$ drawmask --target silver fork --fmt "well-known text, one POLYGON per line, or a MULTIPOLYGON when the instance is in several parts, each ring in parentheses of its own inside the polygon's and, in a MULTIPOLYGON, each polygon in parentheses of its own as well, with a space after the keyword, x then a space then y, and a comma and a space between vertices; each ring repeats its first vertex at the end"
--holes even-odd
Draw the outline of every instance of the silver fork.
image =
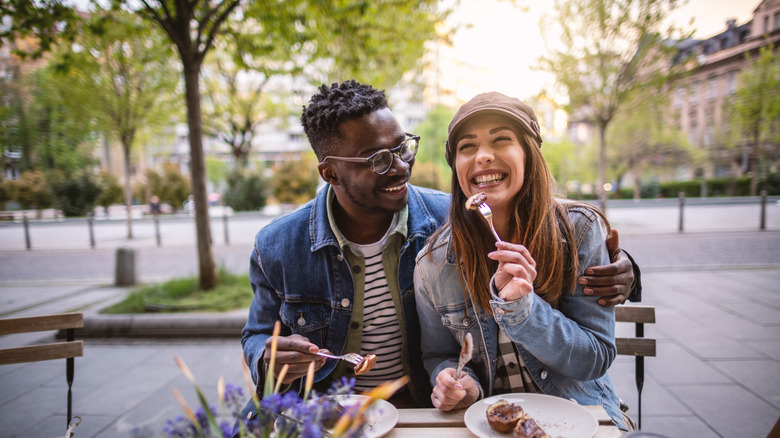
POLYGON ((494 236, 497 242, 501 242, 502 241, 496 231, 493 224, 492 217, 492 210, 486 202, 483 202, 478 205, 478 210, 487 221, 494 236))
POLYGON ((349 353, 342 355, 336 355, 322 351, 318 351, 318 352, 314 354, 328 358, 346 361, 354 365, 357 365, 363 361, 364 357, 356 353, 349 353))

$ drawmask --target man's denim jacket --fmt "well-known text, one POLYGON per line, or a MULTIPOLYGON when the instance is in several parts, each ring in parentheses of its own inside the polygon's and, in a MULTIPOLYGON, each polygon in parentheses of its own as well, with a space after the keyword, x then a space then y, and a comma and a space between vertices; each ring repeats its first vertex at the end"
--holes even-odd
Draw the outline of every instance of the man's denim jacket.
MULTIPOLYGON (((417 307, 424 336, 422 340, 423 360, 433 385, 437 375, 445 368, 456 367, 462 342, 467 332, 473 334, 474 352, 471 362, 464 368, 476 381, 483 397, 492 395, 498 352, 498 329, 504 331, 515 343, 533 378, 545 394, 573 400, 583 405, 603 405, 617 427, 624 428, 618 397, 607 372, 616 356, 614 306, 599 306, 597 297, 583 295, 583 286, 578 284, 573 294, 563 293, 559 301, 559 308, 555 309, 534 293, 514 301, 505 301, 494 294, 491 301, 494 317, 480 309, 476 315, 473 302, 466 303, 452 245, 451 233, 449 229, 418 255, 414 282, 417 295, 417 307)), ((571 207, 568 216, 573 227, 579 262, 578 278, 585 268, 609 263, 604 230, 596 214, 580 207, 571 207)))
MULTIPOLYGON (((255 382, 262 388, 265 376, 260 367, 266 339, 271 336, 275 321, 281 320, 282 326, 281 335, 300 334, 316 345, 336 353, 342 352, 349 331, 354 293, 352 273, 329 224, 327 212, 327 200, 328 186, 320 190, 314 199, 297 210, 273 221, 258 232, 250 264, 249 278, 254 294, 242 338, 243 350, 255 382)), ((430 385, 421 361, 420 344, 420 329, 416 311, 413 278, 415 257, 425 244, 426 240, 445 220, 450 201, 450 195, 409 185, 407 238, 401 249, 398 271, 398 280, 402 297, 403 314, 398 316, 405 333, 403 358, 405 372, 410 378, 409 387, 415 400, 423 406, 430 405, 430 385)), ((315 373, 315 383, 324 380, 336 367, 336 361, 328 360, 324 366, 315 373)))

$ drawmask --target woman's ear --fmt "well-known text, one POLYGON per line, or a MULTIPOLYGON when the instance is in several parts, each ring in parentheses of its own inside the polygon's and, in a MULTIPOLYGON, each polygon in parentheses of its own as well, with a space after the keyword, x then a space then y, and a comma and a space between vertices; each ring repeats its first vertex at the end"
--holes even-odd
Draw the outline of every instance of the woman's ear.
POLYGON ((339 180, 337 174, 329 164, 330 163, 318 163, 318 169, 319 173, 323 180, 329 184, 334 186, 339 185, 339 180))

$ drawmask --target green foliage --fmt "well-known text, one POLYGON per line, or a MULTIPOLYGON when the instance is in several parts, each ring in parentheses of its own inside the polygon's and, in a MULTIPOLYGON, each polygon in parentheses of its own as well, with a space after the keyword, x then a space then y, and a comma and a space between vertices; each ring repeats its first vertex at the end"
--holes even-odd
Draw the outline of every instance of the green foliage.
POLYGON ((451 187, 451 172, 448 166, 428 161, 429 162, 420 162, 415 164, 412 170, 410 181, 413 185, 429 188, 446 192, 449 192, 451 187))
POLYGON ((185 312, 189 311, 208 312, 221 312, 248 307, 251 303, 252 295, 248 287, 248 278, 247 274, 237 275, 220 269, 218 285, 213 289, 206 291, 198 289, 198 280, 194 277, 177 278, 161 284, 146 285, 133 291, 122 301, 101 311, 101 313, 114 314, 168 312, 185 312))
POLYGON ((241 169, 235 169, 227 175, 227 188, 222 198, 225 204, 236 211, 248 211, 257 210, 265 206, 267 199, 267 182, 260 174, 241 169))
POLYGON ((9 181, 9 185, 11 194, 11 199, 17 202, 22 209, 44 209, 52 206, 52 198, 46 175, 40 171, 24 171, 16 181, 9 181))
POLYGON ((147 186, 137 186, 134 191, 136 198, 143 203, 149 203, 147 196, 158 196, 161 203, 168 203, 174 211, 178 210, 188 198, 191 192, 191 184, 189 178, 182 174, 177 165, 173 163, 163 164, 162 174, 150 168, 146 174, 147 182, 147 186))
POLYGON ((50 186, 53 197, 53 203, 55 207, 61 210, 66 217, 84 216, 93 210, 102 190, 98 180, 90 171, 83 171, 73 175, 69 175, 62 173, 56 174, 51 181, 50 186))
POLYGON ((32 57, 36 58, 49 51, 51 47, 64 41, 72 41, 79 30, 80 18, 76 11, 61 0, 43 0, 34 2, 23 0, 7 0, 0 3, 0 16, 4 18, 3 25, 0 29, 0 38, 4 41, 11 41, 15 39, 31 36, 36 38, 36 43, 14 48, 13 53, 22 58, 32 57))
POLYGON ((316 190, 320 180, 317 168, 317 162, 312 151, 303 156, 300 160, 292 159, 288 159, 274 169, 274 175, 272 180, 273 194, 277 201, 284 204, 292 204, 296 205, 305 203, 311 199, 316 195, 316 190))
POLYGON ((101 192, 96 200, 96 204, 105 208, 115 204, 120 204, 124 202, 124 196, 123 189, 115 176, 108 172, 102 171, 98 176, 99 184, 101 188, 101 192))
POLYGON ((227 178, 229 171, 227 163, 221 159, 213 156, 208 156, 205 161, 208 178, 209 180, 216 189, 219 192, 223 191, 223 187, 227 178))

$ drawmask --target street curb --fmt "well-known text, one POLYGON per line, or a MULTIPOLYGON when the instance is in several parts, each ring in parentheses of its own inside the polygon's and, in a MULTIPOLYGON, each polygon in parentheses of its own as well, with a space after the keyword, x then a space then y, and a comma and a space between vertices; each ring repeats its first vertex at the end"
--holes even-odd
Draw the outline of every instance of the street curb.
POLYGON ((223 337, 240 338, 242 329, 246 323, 247 315, 246 309, 222 313, 192 313, 125 315, 105 315, 88 313, 84 315, 84 327, 76 330, 75 337, 207 337, 223 337))

